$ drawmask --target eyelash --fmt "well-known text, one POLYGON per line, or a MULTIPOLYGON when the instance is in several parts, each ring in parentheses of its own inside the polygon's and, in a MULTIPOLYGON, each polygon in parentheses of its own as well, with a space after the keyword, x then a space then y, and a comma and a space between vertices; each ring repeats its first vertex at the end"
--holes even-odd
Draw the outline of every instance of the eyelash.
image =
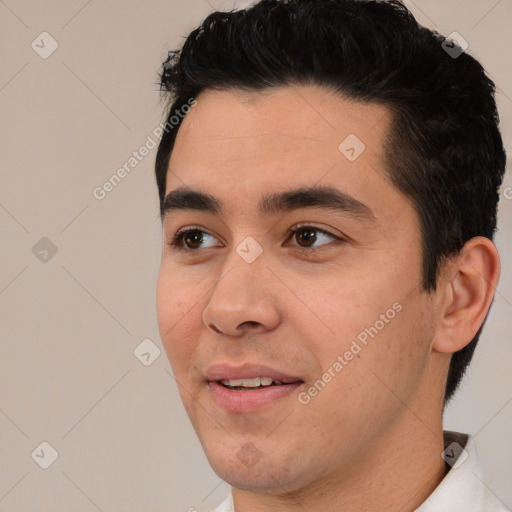
MULTIPOLYGON (((214 237, 199 227, 190 227, 177 232, 174 236, 172 240, 167 243, 175 250, 192 253, 201 251, 198 249, 191 249, 183 246, 183 241, 186 236, 191 233, 198 232, 214 237)), ((290 229, 288 238, 292 237, 297 233, 303 230, 310 230, 324 234, 332 238, 338 242, 344 242, 344 239, 318 227, 305 224, 290 229)), ((301 255, 311 256, 321 249, 314 247, 309 248, 296 245, 294 246, 301 255)), ((322 245, 328 245, 327 243, 322 245)))

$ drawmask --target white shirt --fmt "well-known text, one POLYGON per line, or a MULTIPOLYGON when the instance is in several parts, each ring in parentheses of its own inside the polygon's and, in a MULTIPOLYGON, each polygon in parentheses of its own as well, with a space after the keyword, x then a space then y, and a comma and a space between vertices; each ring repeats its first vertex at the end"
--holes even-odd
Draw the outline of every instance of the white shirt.
MULTIPOLYGON (((452 467, 434 491, 421 506, 413 512, 511 512, 490 489, 485 482, 481 465, 474 440, 470 435, 445 431, 444 436, 445 451, 443 453, 445 461, 452 467)), ((223 503, 212 512, 235 512, 231 494, 223 503)))

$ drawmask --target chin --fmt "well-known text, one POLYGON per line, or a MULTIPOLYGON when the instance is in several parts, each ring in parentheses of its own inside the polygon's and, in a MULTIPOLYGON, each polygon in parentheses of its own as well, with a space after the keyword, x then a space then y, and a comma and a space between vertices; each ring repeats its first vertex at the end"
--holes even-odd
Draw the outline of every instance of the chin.
POLYGON ((216 446, 206 451, 207 458, 212 468, 216 474, 234 488, 277 495, 281 494, 285 491, 291 492, 309 483, 307 476, 298 474, 297 456, 287 456, 277 450, 269 450, 270 458, 262 453, 258 453, 252 443, 248 442, 235 449, 234 443, 228 446, 216 446))
POLYGON ((260 471, 255 471, 252 475, 248 474, 242 475, 234 473, 224 476, 217 473, 219 476, 231 486, 237 489, 270 494, 277 494, 282 491, 283 487, 279 484, 277 480, 264 472, 260 471))

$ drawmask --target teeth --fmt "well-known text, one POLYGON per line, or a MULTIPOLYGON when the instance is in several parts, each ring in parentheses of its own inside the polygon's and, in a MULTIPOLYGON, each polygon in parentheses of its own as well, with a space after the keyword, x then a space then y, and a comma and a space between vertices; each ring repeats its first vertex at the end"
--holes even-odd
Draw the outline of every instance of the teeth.
POLYGON ((243 380, 241 379, 234 379, 232 380, 221 380, 222 384, 233 387, 242 386, 243 380))
POLYGON ((223 385, 231 387, 237 387, 256 388, 260 386, 270 386, 273 382, 277 385, 281 385, 282 383, 281 381, 266 377, 255 377, 257 378, 243 379, 220 380, 223 385))
POLYGON ((261 378, 257 377, 255 378, 247 379, 243 379, 242 382, 242 386, 245 387, 259 387, 261 383, 261 378))

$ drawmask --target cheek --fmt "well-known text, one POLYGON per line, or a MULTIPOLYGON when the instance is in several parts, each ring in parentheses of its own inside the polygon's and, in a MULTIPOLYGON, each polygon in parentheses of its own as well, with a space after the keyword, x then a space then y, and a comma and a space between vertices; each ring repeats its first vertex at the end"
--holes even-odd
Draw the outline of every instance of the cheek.
POLYGON ((347 350, 353 340, 366 341, 375 333, 375 324, 378 331, 384 331, 394 320, 399 315, 392 305, 400 300, 400 292, 394 293, 389 291, 389 285, 373 280, 369 283, 359 280, 339 279, 338 283, 334 280, 318 287, 315 294, 311 296, 309 300, 325 327, 323 331, 328 331, 329 338, 322 343, 320 348, 332 347, 336 353, 343 349, 347 350))
POLYGON ((314 322, 323 328, 315 334, 311 325, 302 324, 314 341, 310 349, 317 359, 322 372, 328 371, 342 357, 343 370, 335 372, 338 385, 346 389, 356 382, 363 387, 388 386, 392 389, 402 389, 404 382, 418 380, 428 361, 429 344, 434 328, 427 301, 419 291, 413 293, 405 286, 409 281, 400 275, 388 273, 387 277, 382 272, 379 278, 370 276, 353 281, 345 280, 339 283, 325 283, 311 294, 309 301, 322 322, 314 322), (384 382, 379 384, 379 376, 384 382))
POLYGON ((421 383, 429 362, 430 347, 435 329, 432 316, 426 301, 418 294, 405 298, 398 295, 394 302, 392 294, 387 294, 390 300, 375 299, 369 303, 362 298, 358 304, 355 298, 353 305, 344 309, 339 319, 336 343, 328 349, 322 348, 322 358, 321 365, 325 373, 342 356, 342 370, 338 372, 330 391, 338 397, 343 397, 347 410, 366 410, 370 416, 374 416, 376 410, 391 410, 407 402, 421 383))
POLYGON ((200 299, 202 295, 199 290, 184 283, 179 279, 179 273, 169 271, 169 269, 162 268, 158 277, 156 302, 158 323, 161 339, 174 373, 183 371, 187 367, 186 363, 190 358, 194 350, 194 340, 198 339, 197 333, 202 324, 199 311, 201 304, 200 299))

